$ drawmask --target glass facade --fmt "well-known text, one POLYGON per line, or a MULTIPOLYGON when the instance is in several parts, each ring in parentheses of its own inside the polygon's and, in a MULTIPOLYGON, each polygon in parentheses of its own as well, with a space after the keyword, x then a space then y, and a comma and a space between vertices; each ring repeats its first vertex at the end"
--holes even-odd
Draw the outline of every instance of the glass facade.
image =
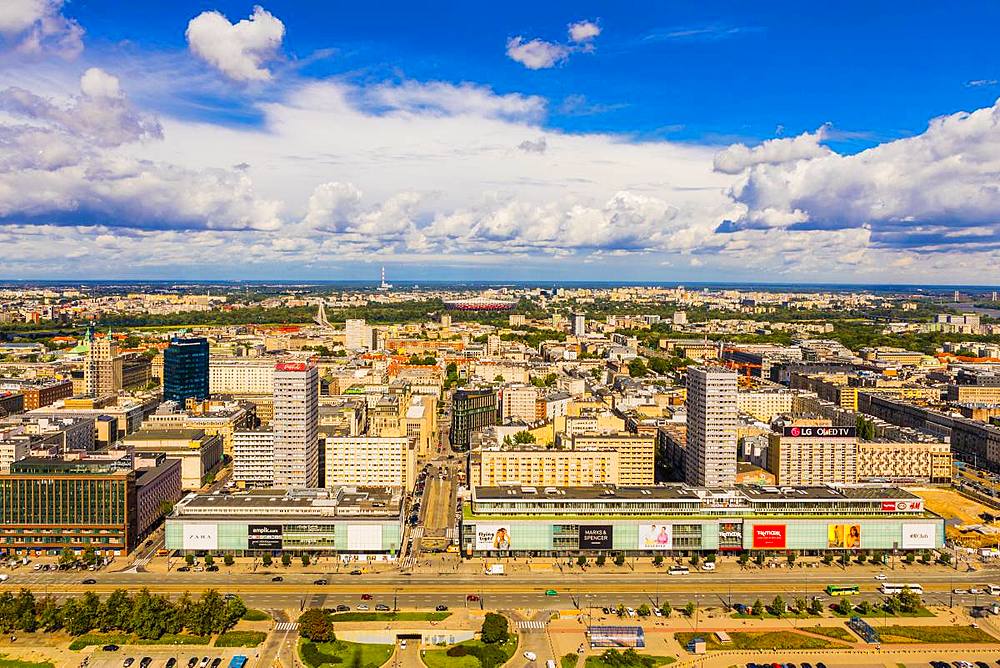
POLYGON ((206 338, 188 338, 186 339, 174 339, 164 351, 164 372, 163 394, 164 400, 177 402, 182 408, 188 399, 203 400, 209 397, 209 346, 206 338))
POLYGON ((455 447, 459 449, 469 449, 472 432, 497 423, 497 394, 495 389, 457 389, 453 396, 452 422, 449 434, 451 443, 455 447))

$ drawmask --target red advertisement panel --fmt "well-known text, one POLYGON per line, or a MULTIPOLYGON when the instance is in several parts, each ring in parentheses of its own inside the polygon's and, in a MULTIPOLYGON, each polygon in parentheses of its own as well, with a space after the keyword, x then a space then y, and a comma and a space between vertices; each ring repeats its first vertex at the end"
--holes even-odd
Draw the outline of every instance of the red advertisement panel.
POLYGON ((752 546, 756 549, 783 549, 786 545, 786 525, 755 525, 753 529, 753 535, 752 546))

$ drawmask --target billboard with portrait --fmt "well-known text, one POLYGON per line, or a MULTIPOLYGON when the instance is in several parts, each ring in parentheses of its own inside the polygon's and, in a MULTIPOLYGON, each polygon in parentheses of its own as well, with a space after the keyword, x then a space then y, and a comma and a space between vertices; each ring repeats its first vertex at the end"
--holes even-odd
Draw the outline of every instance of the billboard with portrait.
POLYGON ((672 549, 672 526, 668 524, 640 524, 638 528, 638 549, 643 550, 668 550, 672 549))
POLYGON ((828 547, 833 548, 856 549, 861 547, 861 530, 859 524, 830 524, 828 527, 828 547))
POLYGON ((475 549, 479 551, 504 551, 512 549, 510 525, 502 524, 481 524, 476 527, 475 549))

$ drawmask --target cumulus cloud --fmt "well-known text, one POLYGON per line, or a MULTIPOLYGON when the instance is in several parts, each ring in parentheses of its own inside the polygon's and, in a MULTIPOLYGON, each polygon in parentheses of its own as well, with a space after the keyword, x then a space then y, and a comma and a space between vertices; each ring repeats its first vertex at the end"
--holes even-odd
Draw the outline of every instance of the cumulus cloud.
POLYGON ((812 133, 805 133, 793 138, 772 139, 763 142, 757 146, 752 148, 742 144, 734 144, 717 154, 714 161, 716 171, 727 174, 739 174, 751 167, 760 164, 778 164, 819 157, 831 154, 831 150, 821 144, 829 129, 825 126, 812 133))
POLYGON ((423 115, 465 115, 516 120, 538 121, 544 114, 546 105, 544 98, 515 93, 499 95, 488 87, 468 83, 456 84, 438 81, 426 82, 405 81, 399 84, 386 83, 367 88, 362 93, 363 100, 375 110, 399 111, 423 115))
POLYGON ((736 202, 745 207, 743 215, 727 229, 778 228, 806 230, 830 230, 858 228, 869 230, 872 245, 893 248, 913 248, 936 251, 959 246, 982 249, 1000 246, 1000 100, 993 106, 969 113, 963 112, 933 119, 923 134, 886 143, 846 157, 832 152, 792 160, 756 161, 730 193, 736 202))
POLYGON ((595 38, 601 34, 601 27, 594 22, 590 21, 582 21, 570 24, 568 29, 570 40, 577 43, 586 42, 595 38))
POLYGON ((83 29, 76 21, 61 15, 63 0, 5 0, 0 5, 0 41, 22 53, 31 54, 52 53, 68 59, 75 58, 83 49, 83 29))
POLYGON ((263 65, 276 56, 282 42, 285 30, 283 22, 259 6, 255 6, 251 16, 234 24, 217 11, 205 11, 189 21, 186 35, 190 50, 197 56, 217 69, 230 79, 242 82, 270 80, 271 72, 263 65))
POLYGON ((565 61, 572 50, 564 45, 539 39, 526 40, 523 36, 515 36, 507 40, 506 51, 508 57, 529 69, 534 70, 551 68, 565 61))

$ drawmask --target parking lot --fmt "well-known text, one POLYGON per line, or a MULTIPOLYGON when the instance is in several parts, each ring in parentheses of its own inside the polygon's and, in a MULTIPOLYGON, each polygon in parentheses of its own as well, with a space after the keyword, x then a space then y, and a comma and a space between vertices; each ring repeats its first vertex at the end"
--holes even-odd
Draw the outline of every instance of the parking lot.
POLYGON ((171 668, 188 668, 191 660, 195 660, 192 668, 212 668, 216 660, 215 668, 227 668, 233 656, 242 655, 248 657, 247 666, 254 666, 257 653, 256 649, 238 648, 217 648, 205 646, 146 646, 139 649, 125 647, 113 652, 105 651, 98 647, 89 656, 87 668, 123 668, 126 660, 133 659, 128 668, 141 668, 142 659, 146 657, 152 660, 146 668, 166 668, 170 658, 176 659, 176 664, 171 668))

